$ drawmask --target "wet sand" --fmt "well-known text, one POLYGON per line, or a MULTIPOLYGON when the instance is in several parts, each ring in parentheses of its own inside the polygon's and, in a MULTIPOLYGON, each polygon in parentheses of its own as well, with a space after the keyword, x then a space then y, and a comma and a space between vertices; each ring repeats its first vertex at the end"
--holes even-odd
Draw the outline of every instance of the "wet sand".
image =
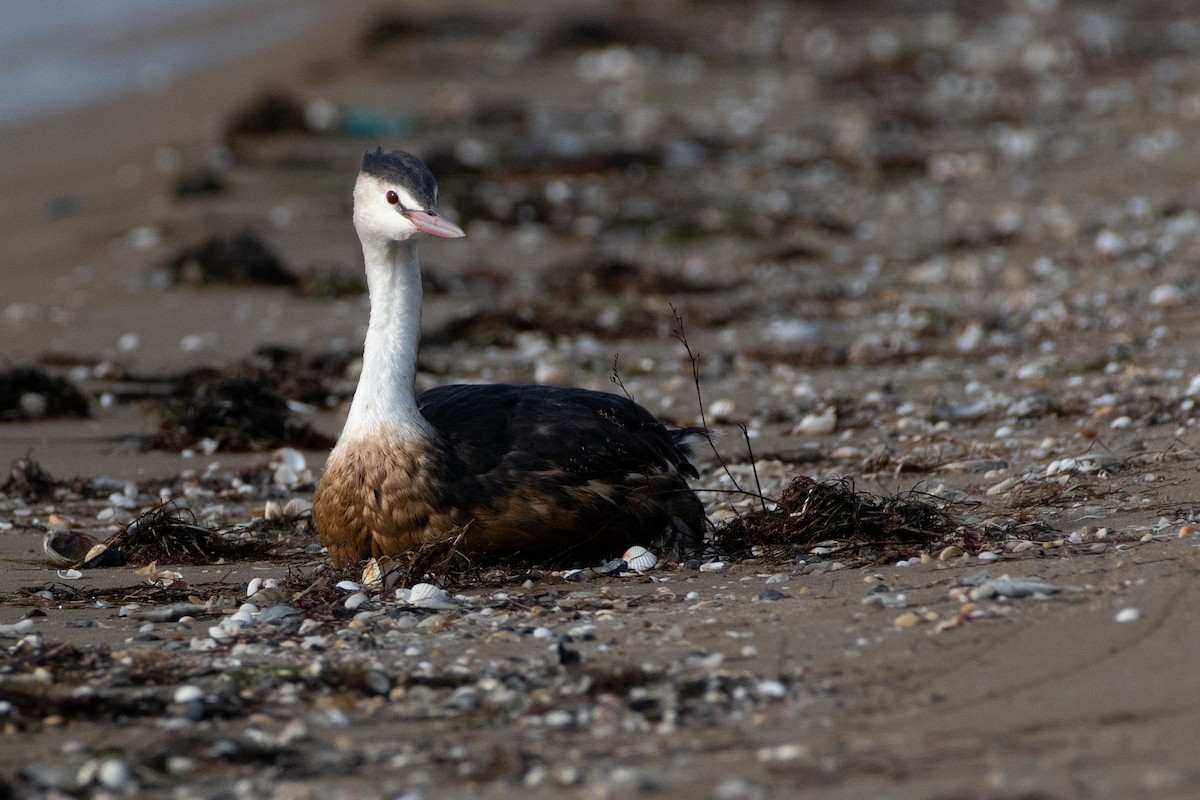
MULTIPOLYGON (((191 627, 121 617, 124 602, 162 603, 132 567, 87 570, 80 581, 61 581, 39 552, 52 513, 109 536, 105 495, 76 491, 29 502, 0 496, 0 626, 30 618, 38 642, 0 637, 1 777, 19 797, 100 790, 77 786, 90 761, 116 758, 130 771, 114 788, 161 797, 220 797, 237 780, 245 796, 847 797, 1194 797, 1200 781, 1190 741, 1197 724, 1195 492, 1195 260, 1200 253, 1196 144, 1200 67, 1187 38, 1197 23, 1152 6, 914 14, 870 4, 852 21, 830 7, 652 6, 632 23, 603 7, 532 16, 468 6, 454 16, 425 3, 405 12, 412 31, 367 50, 358 43, 374 11, 334 15, 317 35, 179 81, 158 97, 133 97, 0 133, 0 213, 10 231, 0 242, 0 340, 9 363, 109 360, 144 378, 204 365, 227 369, 266 344, 314 353, 358 347, 366 322, 362 297, 317 300, 272 287, 161 285, 170 257, 207 237, 253 230, 289 268, 357 276, 360 256, 349 218, 349 192, 362 150, 380 138, 285 133, 220 146, 229 117, 269 87, 415 127, 380 143, 440 158, 443 203, 469 237, 421 248, 429 275, 421 385, 461 380, 551 380, 606 389, 615 354, 626 386, 647 407, 682 425, 699 418, 689 361, 672 337, 671 302, 683 311, 722 456, 751 481, 738 423, 747 424, 767 496, 797 473, 852 476, 858 488, 883 494, 921 487, 982 535, 964 555, 937 560, 946 540, 911 547, 900 567, 839 549, 731 562, 721 574, 678 568, 572 584, 550 574, 470 584, 453 610, 411 609, 385 597, 363 621, 339 605, 302 632, 263 624, 210 651, 192 648, 243 599, 249 580, 315 569, 320 555, 177 568, 197 597, 219 601, 191 627), (1012 598, 969 595, 980 570, 1077 590, 1012 598), (225 190, 182 200, 171 192, 180 173, 215 163, 225 190), (201 689, 201 710, 173 701, 181 685, 201 689)), ((207 468, 225 488, 236 471, 266 465, 271 452, 185 455, 133 447, 161 422, 153 401, 93 403, 93 418, 0 424, 0 460, 30 455, 58 479, 132 481, 138 509, 207 468)), ((191 496, 194 511, 216 526, 250 521, 278 493, 312 499, 301 487, 191 496)), ((336 434, 344 411, 344 401, 305 417, 319 430, 336 434)), ((701 485, 729 489, 713 456, 703 455, 701 485)), ((77 380, 85 392, 102 393, 112 381, 94 371, 77 380)), ((731 514, 724 494, 705 495, 716 518, 731 514)))

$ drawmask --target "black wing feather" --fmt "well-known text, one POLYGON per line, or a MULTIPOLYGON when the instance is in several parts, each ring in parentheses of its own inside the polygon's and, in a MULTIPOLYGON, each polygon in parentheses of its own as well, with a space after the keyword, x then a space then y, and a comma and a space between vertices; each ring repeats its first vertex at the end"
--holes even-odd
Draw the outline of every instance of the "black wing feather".
POLYGON ((643 408, 627 398, 604 392, 572 388, 494 384, 460 385, 437 387, 418 396, 418 407, 468 474, 485 475, 500 468, 525 469, 556 468, 584 479, 618 478, 630 474, 665 471, 674 468, 694 477, 696 471, 689 462, 690 449, 685 440, 699 429, 669 429, 643 408))

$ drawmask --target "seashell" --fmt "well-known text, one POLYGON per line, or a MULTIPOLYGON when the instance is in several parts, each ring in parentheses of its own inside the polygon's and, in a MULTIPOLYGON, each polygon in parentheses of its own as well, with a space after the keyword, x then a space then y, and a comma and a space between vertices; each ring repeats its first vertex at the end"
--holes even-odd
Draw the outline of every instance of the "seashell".
POLYGON ((230 620, 236 622, 240 625, 252 624, 254 620, 253 613, 239 610, 229 617, 230 620))
POLYGON ((656 555, 640 545, 634 545, 623 554, 622 558, 631 570, 639 573, 653 569, 658 564, 658 559, 656 555))
POLYGON ((1139 609, 1132 607, 1127 607, 1120 610, 1115 617, 1115 621, 1119 623, 1125 623, 1137 621, 1141 618, 1142 614, 1139 609))
POLYGON ((58 577, 63 580, 77 580, 83 578, 83 573, 75 569, 66 569, 64 570, 58 570, 57 573, 58 577))
POLYGON ((344 603, 344 607, 351 610, 358 608, 370 600, 367 594, 362 592, 355 592, 347 597, 344 603))
POLYGON ((937 557, 937 560, 946 561, 956 558, 961 555, 963 552, 962 548, 955 545, 950 545, 940 551, 937 557))
POLYGON ((837 423, 837 411, 836 406, 830 406, 819 414, 810 413, 803 417, 795 427, 793 433, 811 435, 821 435, 833 433, 836 429, 837 423))
POLYGON ((247 587, 246 594, 247 598, 256 594, 263 586, 263 578, 257 577, 250 580, 247 587))
POLYGON ((383 579, 383 567, 377 558, 373 557, 368 560, 363 569, 360 580, 361 585, 367 587, 378 587, 382 585, 383 579))
POLYGON ((335 586, 335 588, 348 592, 356 592, 361 590, 362 586, 350 580, 341 580, 335 586))
POLYGON ((29 632, 33 629, 33 619, 27 618, 16 623, 10 624, 0 624, 0 637, 10 637, 14 638, 25 634, 29 632))
POLYGON ((408 589, 399 589, 395 592, 397 597, 416 607, 435 609, 442 609, 454 607, 455 603, 447 592, 434 584, 424 583, 419 583, 408 589))
POLYGON ((278 519, 284 516, 283 509, 277 500, 268 500, 264 506, 263 515, 263 519, 268 520, 278 519))
POLYGON ((700 565, 699 570, 703 572, 723 573, 726 568, 725 562, 719 561, 714 561, 712 562, 708 562, 700 565))
POLYGON ((304 455, 293 448, 284 447, 276 450, 272 458, 271 463, 274 468, 273 473, 273 480, 276 485, 291 487, 300 482, 307 466, 304 455))
POLYGON ((284 505, 282 511, 284 517, 296 517, 312 511, 312 502, 303 498, 291 498, 284 505))
POLYGON ((434 584, 426 583, 417 583, 410 589, 409 598, 409 602, 417 602, 422 600, 435 599, 447 599, 448 595, 444 590, 434 584))
POLYGON ((100 544, 96 538, 85 532, 68 530, 51 530, 44 535, 43 542, 43 549, 50 564, 59 567, 69 567, 86 561, 91 550, 100 544))
POLYGON ((277 449, 273 454, 272 459, 272 464, 290 467, 294 472, 299 473, 306 469, 307 465, 305 456, 299 451, 293 448, 287 447, 277 449))
POLYGON ((235 637, 221 625, 208 627, 208 637, 219 643, 225 643, 231 641, 235 637))

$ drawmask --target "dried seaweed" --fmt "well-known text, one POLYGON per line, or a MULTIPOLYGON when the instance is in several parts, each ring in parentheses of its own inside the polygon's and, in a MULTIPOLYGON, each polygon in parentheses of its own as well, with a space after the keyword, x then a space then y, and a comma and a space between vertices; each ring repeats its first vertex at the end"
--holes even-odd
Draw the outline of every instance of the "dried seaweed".
POLYGON ((149 447, 175 450, 196 445, 201 439, 211 439, 219 449, 227 451, 267 450, 286 445, 303 448, 321 449, 333 446, 333 439, 315 430, 308 424, 295 419, 285 398, 279 395, 271 381, 264 376, 230 377, 210 371, 202 370, 186 374, 178 383, 173 396, 164 403, 162 423, 150 443, 149 447))
POLYGON ((90 413, 88 400, 77 387, 68 380, 50 374, 40 367, 26 365, 0 370, 0 421, 15 421, 35 419, 66 417, 88 417, 90 413))
POLYGON ((27 501, 42 499, 52 494, 56 486, 54 478, 32 458, 26 456, 15 459, 11 464, 8 477, 0 489, 6 495, 19 497, 27 501))
POLYGON ((223 560, 264 558, 273 554, 279 543, 279 537, 268 539, 242 535, 251 531, 239 529, 238 536, 228 536, 200 524, 193 513, 185 508, 166 504, 154 507, 141 515, 108 542, 110 548, 122 551, 130 563, 143 564, 155 561, 163 563, 213 563, 223 560))
POLYGON ((295 286, 299 280, 284 265, 277 255, 255 233, 243 232, 228 238, 214 237, 183 249, 168 262, 167 266, 175 282, 193 284, 248 284, 274 286, 295 286))
POLYGON ((962 527, 944 511, 924 498, 928 496, 914 490, 885 497, 855 490, 853 482, 845 478, 818 481, 806 476, 798 476, 786 487, 775 509, 754 512, 738 517, 718 529, 713 540, 720 551, 743 556, 753 549, 783 548, 789 552, 810 547, 820 541, 836 540, 851 548, 877 548, 890 555, 897 548, 928 543, 954 533, 962 527))

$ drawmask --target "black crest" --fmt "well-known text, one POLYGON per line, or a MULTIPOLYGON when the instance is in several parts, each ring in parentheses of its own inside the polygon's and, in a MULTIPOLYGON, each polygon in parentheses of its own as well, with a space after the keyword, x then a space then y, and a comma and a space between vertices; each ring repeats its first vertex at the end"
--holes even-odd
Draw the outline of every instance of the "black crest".
POLYGON ((433 209, 436 205, 437 187, 435 179, 423 162, 415 156, 405 151, 395 150, 386 154, 380 146, 374 152, 368 151, 363 155, 362 172, 406 189, 412 197, 420 203, 424 209, 433 209))

